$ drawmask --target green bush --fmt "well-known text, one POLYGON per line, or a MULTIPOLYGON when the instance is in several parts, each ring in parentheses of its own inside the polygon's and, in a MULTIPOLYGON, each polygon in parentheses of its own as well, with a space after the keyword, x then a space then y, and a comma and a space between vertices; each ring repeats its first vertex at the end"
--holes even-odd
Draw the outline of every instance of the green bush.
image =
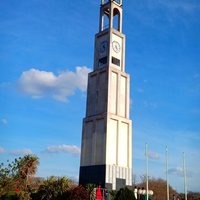
POLYGON ((8 192, 8 193, 0 197, 0 200, 19 200, 19 199, 18 195, 14 192, 8 192))
POLYGON ((131 189, 130 191, 126 186, 125 188, 121 188, 117 193, 114 199, 115 200, 135 200, 134 193, 131 189))
POLYGON ((81 186, 78 186, 72 189, 70 189, 62 194, 62 196, 59 196, 61 197, 57 199, 60 200, 88 200, 89 198, 89 194, 85 188, 81 186))

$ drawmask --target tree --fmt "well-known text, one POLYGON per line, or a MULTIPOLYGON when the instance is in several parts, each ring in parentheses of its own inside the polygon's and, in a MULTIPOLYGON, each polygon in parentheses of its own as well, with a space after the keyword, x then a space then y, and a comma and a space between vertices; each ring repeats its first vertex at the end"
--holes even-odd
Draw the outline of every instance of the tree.
POLYGON ((17 187, 19 190, 19 195, 21 199, 26 198, 27 200, 30 199, 30 190, 29 185, 31 184, 30 182, 30 178, 35 175, 39 161, 38 157, 34 155, 27 155, 21 158, 22 157, 20 157, 12 162, 5 165, 2 163, 0 166, 0 188, 1 188, 0 192, 0 196, 4 195, 10 191, 15 191, 17 187))
POLYGON ((28 187, 31 183, 31 177, 34 176, 37 170, 37 167, 39 163, 39 158, 33 155, 26 155, 18 161, 18 167, 17 165, 18 170, 16 176, 16 177, 18 180, 22 185, 20 186, 24 191, 28 191, 29 188, 28 187))
MULTIPOLYGON (((167 199, 167 195, 166 191, 167 185, 166 181, 162 179, 159 179, 149 178, 149 190, 153 190, 153 199, 156 200, 165 200, 167 199)), ((173 199, 173 194, 177 194, 177 193, 170 185, 169 187, 169 191, 170 199, 173 199)), ((137 186, 141 188, 143 187, 146 188, 146 180, 144 179, 141 180, 143 181, 139 184, 137 186)))
MULTIPOLYGON (((191 192, 189 191, 187 195, 187 199, 190 200, 200 200, 200 193, 198 192, 191 192)), ((185 199, 185 194, 181 193, 180 195, 181 199, 185 199)))
POLYGON ((135 200, 134 194, 132 190, 129 190, 126 186, 125 188, 121 188, 117 193, 114 199, 115 200, 135 200))
POLYGON ((31 177, 30 180, 31 185, 30 183, 31 191, 33 193, 37 191, 38 191, 39 188, 43 183, 45 179, 41 177, 31 177))
POLYGON ((80 186, 76 186, 78 187, 75 187, 66 191, 58 200, 87 200, 89 199, 89 195, 87 191, 84 187, 80 186))
POLYGON ((94 184, 87 184, 86 187, 86 189, 89 195, 89 200, 95 200, 96 196, 95 198, 95 191, 96 185, 94 184))
MULTIPOLYGON (((13 171, 12 168, 13 168, 11 164, 8 164, 8 166, 4 166, 4 163, 1 163, 0 168, 0 197, 6 194, 9 190, 10 189, 13 177, 13 173, 12 175, 13 171)), ((7 162, 9 162, 8 160, 7 162)))
POLYGON ((116 190, 112 190, 108 191, 108 194, 111 198, 113 200, 115 199, 117 192, 116 190))
POLYGON ((51 177, 44 181, 42 185, 40 185, 39 190, 38 188, 37 194, 32 195, 33 197, 33 199, 50 200, 54 200, 63 195, 63 193, 67 191, 70 187, 72 184, 71 180, 66 177, 60 177, 62 178, 52 176, 51 177))

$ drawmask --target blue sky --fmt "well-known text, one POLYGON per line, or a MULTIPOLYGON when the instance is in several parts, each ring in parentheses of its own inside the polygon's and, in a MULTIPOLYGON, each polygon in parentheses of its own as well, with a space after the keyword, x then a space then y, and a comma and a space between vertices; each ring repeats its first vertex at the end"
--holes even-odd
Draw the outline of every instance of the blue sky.
MULTIPOLYGON (((0 160, 4 162, 8 159, 12 160, 16 157, 32 152, 40 157, 40 163, 37 175, 45 177, 52 175, 61 176, 65 175, 75 179, 78 179, 82 122, 86 108, 86 95, 87 73, 93 69, 94 35, 98 31, 99 11, 100 1, 88 0, 83 1, 77 0, 72 1, 56 0, 43 1, 45 0, 10 0, 0 2, 1 11, 0 16, 0 141, 0 160)), ((156 178, 165 178, 165 146, 168 145, 169 155, 169 181, 172 186, 179 191, 183 192, 183 166, 182 151, 186 154, 188 190, 200 191, 200 71, 200 0, 123 0, 123 33, 127 36, 126 51, 126 70, 131 76, 131 118, 133 122, 133 173, 136 177, 136 182, 140 181, 140 175, 145 174, 145 165, 144 148, 147 141, 149 148, 149 175, 156 178)))

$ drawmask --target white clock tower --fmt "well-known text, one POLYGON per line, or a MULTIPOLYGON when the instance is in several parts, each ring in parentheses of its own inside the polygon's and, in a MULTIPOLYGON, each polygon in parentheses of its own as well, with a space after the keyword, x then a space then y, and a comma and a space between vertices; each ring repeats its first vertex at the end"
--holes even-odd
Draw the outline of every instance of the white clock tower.
POLYGON ((123 187, 132 185, 132 122, 129 117, 130 93, 130 77, 125 71, 125 36, 122 32, 122 0, 101 0, 99 30, 95 37, 94 68, 93 72, 90 73, 88 78, 87 101, 86 116, 83 121, 81 156, 79 183, 83 185, 90 183, 100 184, 103 187, 114 190, 123 187))

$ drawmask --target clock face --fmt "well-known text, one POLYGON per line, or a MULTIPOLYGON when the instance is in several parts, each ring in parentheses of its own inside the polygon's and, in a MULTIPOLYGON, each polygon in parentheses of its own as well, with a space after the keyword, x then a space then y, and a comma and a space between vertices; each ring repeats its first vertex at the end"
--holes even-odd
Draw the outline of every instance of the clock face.
POLYGON ((115 52, 118 53, 120 52, 120 48, 121 48, 119 43, 117 41, 113 41, 112 43, 112 47, 115 52))
POLYGON ((108 47, 107 41, 102 41, 100 44, 99 52, 102 54, 106 52, 107 51, 107 47, 108 47))

